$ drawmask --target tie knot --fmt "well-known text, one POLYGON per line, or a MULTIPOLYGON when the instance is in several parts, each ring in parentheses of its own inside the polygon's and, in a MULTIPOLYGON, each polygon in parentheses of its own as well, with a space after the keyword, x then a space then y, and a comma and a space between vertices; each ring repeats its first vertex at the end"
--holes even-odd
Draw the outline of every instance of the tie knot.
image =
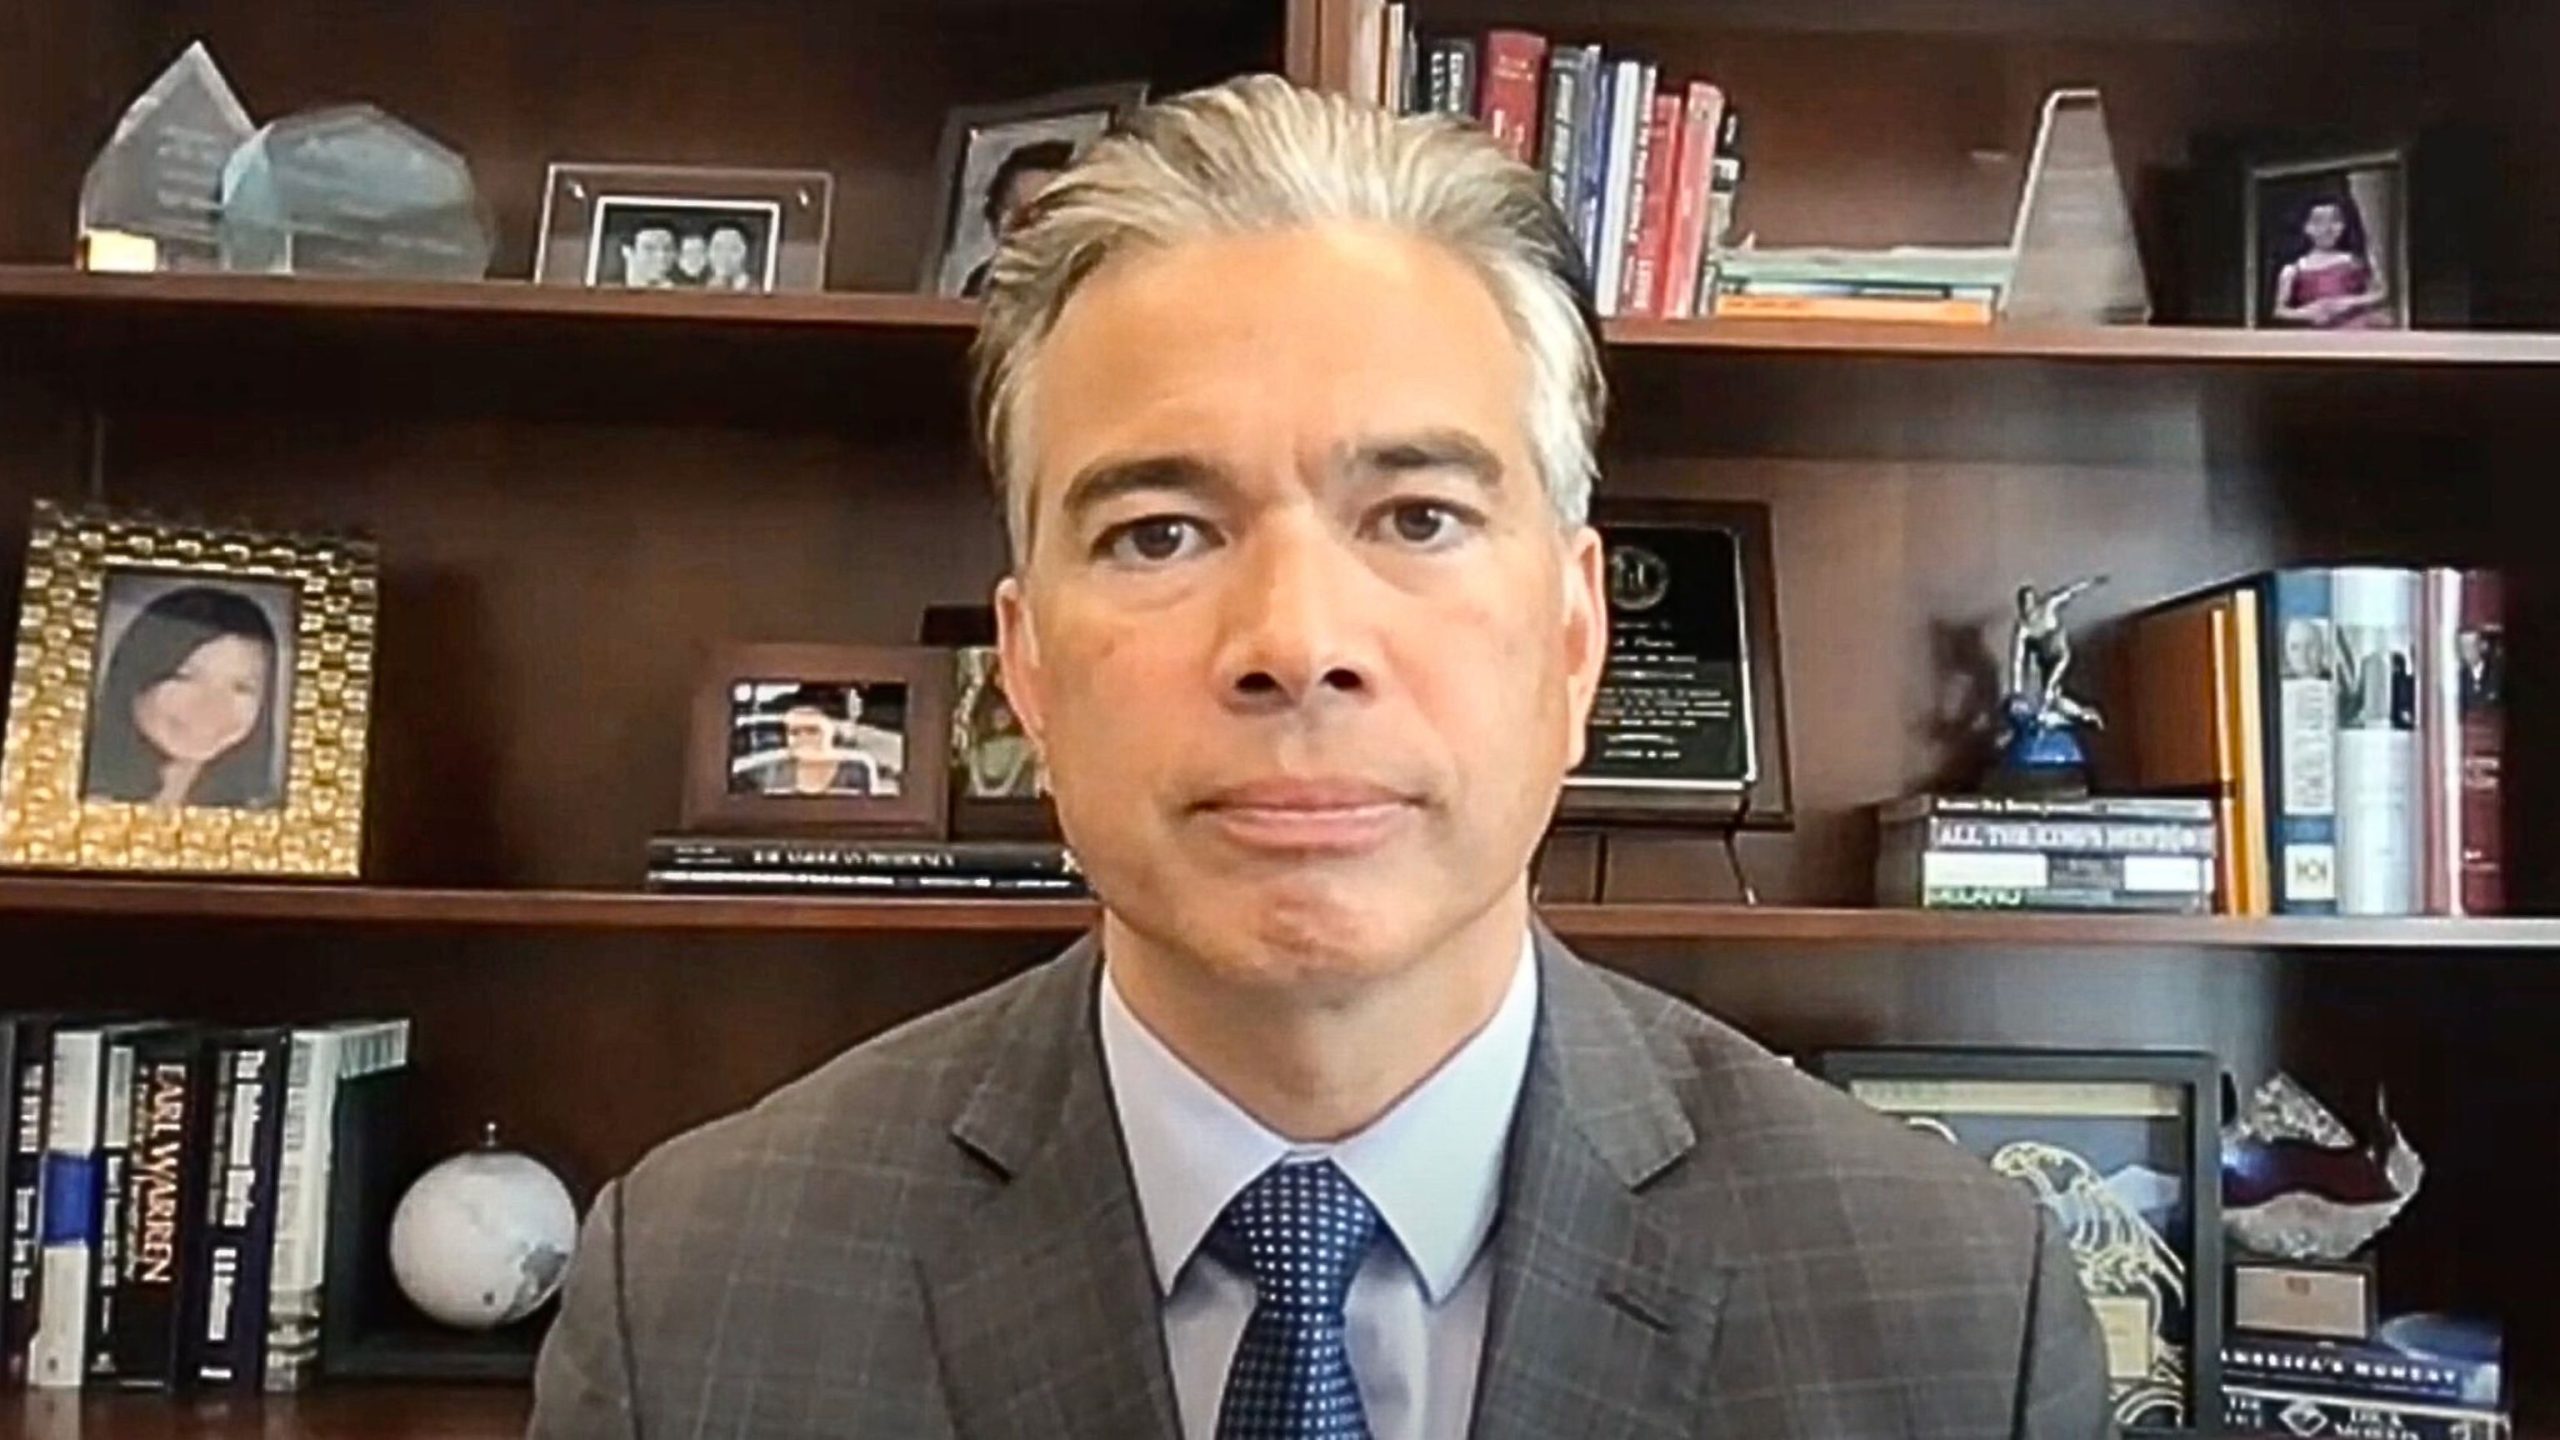
POLYGON ((1211 1230, 1207 1245, 1221 1260, 1253 1276, 1259 1305, 1339 1314, 1347 1300, 1351 1282, 1377 1236, 1380 1220, 1372 1203, 1331 1160, 1276 1164, 1232 1199, 1211 1230))

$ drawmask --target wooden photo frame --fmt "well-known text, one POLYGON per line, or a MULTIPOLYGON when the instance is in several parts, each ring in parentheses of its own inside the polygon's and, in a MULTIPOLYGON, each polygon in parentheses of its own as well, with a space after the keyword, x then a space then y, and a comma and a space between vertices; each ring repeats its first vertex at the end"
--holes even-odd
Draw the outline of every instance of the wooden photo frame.
POLYGON ((950 672, 947 655, 922 647, 786 644, 726 644, 713 649, 693 696, 683 822, 688 831, 784 835, 826 834, 941 838, 947 817, 950 672))
POLYGON ((2219 1433, 2222 1416, 2221 1355, 2225 1326, 2221 1146, 2221 1070, 2214 1055, 2189 1051, 2080 1051, 1933 1047, 1885 1047, 1831 1050, 1815 1057, 1814 1072, 1880 1111, 1961 1146, 2028 1188, 2055 1216, 2057 1233, 2069 1245, 2106 1337, 2114 1419, 2128 1436, 2219 1433))
POLYGON ((1782 830, 1793 825, 1771 519, 1765 503, 1600 497, 1594 500, 1592 520, 1610 548, 1612 641, 1583 764, 1567 776, 1556 817, 1560 827, 1606 826, 1782 830), (1693 577, 1717 588, 1702 635, 1644 636, 1628 614, 1657 589, 1675 611, 1684 605, 1681 583, 1693 577), (1700 733, 1698 706, 1726 706, 1738 720, 1737 748, 1703 776, 1684 739, 1663 744, 1664 729, 1631 712, 1641 705, 1686 714, 1652 716, 1674 729, 1700 733), (1655 756, 1633 764, 1610 764, 1611 698, 1632 671, 1652 695, 1620 703, 1619 734, 1649 732, 1655 756), (1711 543, 1713 561, 1734 566, 1731 575, 1687 576, 1681 563, 1631 543, 1649 535, 1711 543))
POLYGON ((38 501, 34 509, 5 737, 0 743, 0 865, 59 870, 352 878, 359 874, 377 606, 377 553, 361 537, 281 534, 169 522, 154 517, 38 501))
POLYGON ((954 840, 1054 839, 1062 834, 1044 767, 1012 714, 998 671, 994 615, 987 605, 939 605, 926 608, 918 639, 945 654, 953 675, 951 740, 950 833, 954 840))
POLYGON ((534 271, 538 283, 613 289, 709 294, 815 293, 823 290, 832 220, 833 178, 819 170, 562 163, 549 166, 534 271))

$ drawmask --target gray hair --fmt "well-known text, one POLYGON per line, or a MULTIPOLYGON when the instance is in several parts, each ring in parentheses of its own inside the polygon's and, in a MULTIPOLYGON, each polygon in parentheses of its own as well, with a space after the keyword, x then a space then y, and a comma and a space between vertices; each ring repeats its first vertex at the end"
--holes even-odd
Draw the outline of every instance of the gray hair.
POLYGON ((1526 428, 1543 485, 1561 525, 1582 524, 1596 476, 1596 445, 1607 402, 1598 328, 1579 247, 1539 174, 1507 157, 1481 130, 1446 117, 1400 117, 1344 97, 1302 89, 1276 76, 1257 74, 1142 107, 1041 193, 1002 242, 990 266, 986 309, 973 351, 975 419, 1018 562, 1029 542, 1029 477, 1021 475, 1022 419, 1040 348, 1082 282, 1118 254, 1210 235, 1274 231, 1333 222, 1379 222, 1440 242, 1476 266, 1528 360, 1526 428))

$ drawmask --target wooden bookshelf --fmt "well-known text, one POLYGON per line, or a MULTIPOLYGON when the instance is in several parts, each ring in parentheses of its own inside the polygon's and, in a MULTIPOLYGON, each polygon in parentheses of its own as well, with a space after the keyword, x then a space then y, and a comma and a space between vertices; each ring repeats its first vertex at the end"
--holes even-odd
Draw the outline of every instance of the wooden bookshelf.
POLYGON ((0 1436, 8 1440, 175 1440, 185 1436, 208 1440, 436 1440, 494 1440, 522 1436, 531 1408, 529 1390, 520 1386, 345 1386, 319 1389, 294 1397, 181 1400, 155 1395, 99 1396, 68 1392, 36 1392, 0 1397, 0 1436))
MULTIPOLYGON (((17 876, 0 876, 0 915, 192 923, 253 922, 330 927, 392 926, 435 929, 942 935, 992 934, 1068 938, 1090 927, 1097 913, 1089 902, 682 895, 604 891, 516 891, 17 876)), ((1569 942, 1757 942, 1974 950, 2004 947, 2529 953, 2560 950, 2560 919, 2162 917, 1683 903, 1562 903, 1541 907, 1544 920, 1569 942)))

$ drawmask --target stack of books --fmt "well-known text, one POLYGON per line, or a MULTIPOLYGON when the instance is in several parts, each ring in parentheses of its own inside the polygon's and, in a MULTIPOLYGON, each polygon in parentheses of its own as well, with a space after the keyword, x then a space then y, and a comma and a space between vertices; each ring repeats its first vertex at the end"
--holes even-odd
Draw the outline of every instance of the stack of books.
POLYGON ((2003 247, 1901 247, 1876 251, 1832 249, 1744 247, 1725 252, 1716 271, 1713 313, 1724 318, 1804 319, 1901 322, 1952 325, 1989 325, 1998 317, 2015 265, 2015 252, 2003 247))
POLYGON ((837 894, 911 898, 1007 899, 1076 899, 1091 893, 1071 853, 1061 844, 1036 842, 900 842, 879 840, 670 835, 651 840, 646 887, 661 892, 837 894))
POLYGON ((2186 798, 2108 797, 2066 801, 2030 801, 1977 796, 1917 795, 1886 805, 1878 813, 1880 840, 1877 869, 1878 904, 1898 907, 2188 914, 2211 912, 2217 827, 2211 802, 2186 798))
POLYGON ((2125 743, 2135 787, 2212 797, 2222 832, 2222 908, 2234 914, 2486 915, 2504 912, 2503 782, 2505 657, 2502 585, 2494 571, 2350 566, 2295 568, 2259 574, 2159 605, 2128 621, 2112 718, 2125 743))
MULTIPOLYGON (((2468 1342, 2487 1341, 2479 1354, 2414 1353, 2383 1338, 2349 1342, 2237 1333, 2222 1348, 2226 1423, 2236 1433, 2280 1435, 2388 1436, 2422 1440, 2508 1440, 2511 1429, 2494 1329, 2469 1324, 2459 1328, 2468 1342)), ((2382 1337, 2408 1325, 2403 1321, 2381 1327, 2382 1337)))
POLYGON ((1558 44, 1532 30, 1496 29, 1479 35, 1425 36, 1409 4, 1355 0, 1354 96, 1407 113, 1447 113, 1477 120, 1517 161, 1542 169, 1557 208, 1573 224, 1601 315, 1684 319, 1712 312, 1717 257, 1726 244, 1743 175, 1739 116, 1720 87, 1703 78, 1680 81, 1641 58, 1608 54, 1598 45, 1558 44))
POLYGON ((298 1389, 316 1375, 331 1225, 329 1201, 337 1133, 334 1111, 342 1086, 406 1067, 410 1045, 407 1020, 354 1021, 309 1027, 246 1028, 49 1015, 0 1016, 0 1064, 14 1101, 0 1117, 9 1191, 7 1289, 0 1301, 0 1372, 13 1387, 161 1391, 298 1389))

